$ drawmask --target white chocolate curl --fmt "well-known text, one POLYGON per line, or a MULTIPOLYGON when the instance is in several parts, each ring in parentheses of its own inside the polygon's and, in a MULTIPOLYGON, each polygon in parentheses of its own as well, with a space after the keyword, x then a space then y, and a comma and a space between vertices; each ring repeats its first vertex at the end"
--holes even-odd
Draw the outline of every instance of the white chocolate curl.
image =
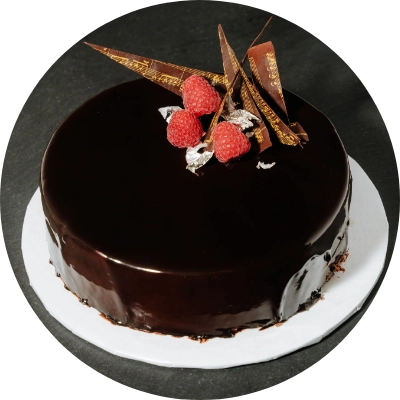
POLYGON ((196 170, 206 164, 213 155, 214 151, 206 151, 198 152, 207 146, 207 143, 200 143, 194 147, 187 147, 186 158, 187 164, 188 164, 186 168, 193 173, 196 173, 196 170))

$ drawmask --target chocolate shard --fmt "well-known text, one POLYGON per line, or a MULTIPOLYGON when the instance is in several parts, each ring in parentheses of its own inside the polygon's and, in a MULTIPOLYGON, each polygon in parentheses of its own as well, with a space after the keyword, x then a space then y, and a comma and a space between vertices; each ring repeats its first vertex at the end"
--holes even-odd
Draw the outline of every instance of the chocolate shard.
POLYGON ((302 140, 308 142, 309 140, 308 136, 304 129, 300 124, 299 122, 294 122, 289 124, 290 129, 302 140))
POLYGON ((254 129, 254 136, 256 140, 256 144, 253 145, 255 148, 257 154, 259 154, 268 148, 272 146, 269 132, 267 127, 263 121, 259 111, 246 85, 244 83, 241 88, 241 98, 244 109, 259 118, 260 121, 254 129))
POLYGON ((288 116, 279 75, 275 53, 274 47, 271 41, 252 47, 249 51, 248 56, 254 84, 261 89, 265 90, 282 112, 282 114, 288 116))
POLYGON ((218 25, 218 30, 219 38, 225 76, 225 81, 227 82, 227 86, 230 86, 229 94, 235 101, 238 94, 240 95, 240 89, 242 80, 238 72, 238 68, 234 62, 235 56, 232 52, 227 44, 226 38, 223 30, 221 25, 218 25))
POLYGON ((239 66, 240 72, 243 78, 245 83, 249 90, 257 106, 265 117, 273 130, 282 144, 294 146, 300 144, 300 140, 297 135, 292 132, 288 126, 284 123, 264 100, 261 96, 257 90, 251 83, 247 77, 242 67, 239 66))
MULTIPOLYGON (((218 110, 215 114, 210 124, 204 141, 208 144, 208 150, 212 150, 212 133, 224 108, 224 106, 227 100, 232 101, 232 96, 235 96, 236 81, 240 82, 239 88, 240 92, 239 95, 244 109, 257 117, 260 121, 253 130, 256 139, 255 150, 258 154, 260 153, 272 145, 270 138, 269 132, 255 104, 253 99, 246 86, 242 84, 240 77, 237 59, 232 49, 229 45, 227 41, 221 25, 218 26, 220 42, 225 74, 225 79, 227 83, 227 91, 222 101, 218 110)), ((259 38, 269 23, 272 17, 267 22, 260 33, 251 44, 249 50, 259 38)), ((247 52, 243 59, 241 65, 244 63, 247 57, 247 52)))
MULTIPOLYGON (((232 49, 229 45, 225 36, 226 45, 234 63, 237 67, 250 94, 257 107, 265 117, 273 130, 282 144, 295 146, 299 143, 301 147, 301 142, 298 136, 294 133, 289 128, 270 107, 261 96, 255 86, 253 86, 236 57, 232 49)), ((209 143, 208 151, 212 148, 212 132, 216 124, 221 113, 228 94, 228 92, 222 101, 220 106, 211 123, 204 141, 209 143)), ((228 85, 227 91, 229 92, 231 85, 228 85)))
MULTIPOLYGON (((238 95, 236 93, 239 87, 239 94, 243 109, 256 116, 261 121, 254 127, 254 135, 257 140, 253 143, 253 147, 258 155, 260 153, 272 145, 267 127, 263 121, 255 103, 246 85, 242 84, 242 80, 238 73, 239 69, 236 63, 237 59, 232 49, 229 45, 221 25, 219 25, 218 28, 222 56, 225 74, 225 78, 228 83, 232 87, 228 94, 234 98, 238 95)), ((243 58, 242 64, 245 60, 243 58)))
POLYGON ((220 91, 226 91, 226 83, 224 75, 209 72, 163 62, 149 58, 136 55, 85 42, 89 46, 144 77, 180 96, 181 94, 183 82, 189 77, 193 75, 198 75, 205 78, 220 91))
POLYGON ((274 47, 271 41, 252 47, 248 52, 248 55, 250 66, 252 73, 253 82, 260 90, 264 90, 281 111, 283 116, 285 116, 290 129, 302 140, 307 141, 309 140, 307 134, 298 122, 289 123, 289 116, 287 110, 283 94, 274 47))
MULTIPOLYGON (((225 103, 230 102, 233 108, 234 104, 230 95, 231 88, 234 86, 236 80, 239 76, 239 72, 238 70, 234 73, 234 77, 232 74, 229 76, 233 78, 232 83, 226 82, 226 91, 225 95, 222 100, 219 108, 215 114, 210 124, 206 134, 204 142, 208 144, 207 148, 208 152, 213 150, 213 146, 212 133, 217 123, 220 116, 224 109, 225 103)), ((256 44, 256 43, 260 38, 272 19, 272 15, 263 27, 260 32, 253 41, 250 46, 249 49, 256 44)), ((267 135, 259 129, 258 132, 258 137, 263 137, 260 135, 267 135)), ((242 61, 242 66, 247 58, 247 51, 242 61)), ((219 32, 221 31, 224 37, 222 26, 219 25, 219 32)), ((224 50, 221 45, 221 49, 224 59, 224 50)), ((226 37, 225 41, 227 45, 226 37)), ((232 70, 235 70, 234 66, 232 70)), ((267 141, 263 142, 267 144, 267 141)), ((226 80, 230 78, 226 78, 226 80)), ((265 126, 265 130, 267 129, 265 126)), ((268 139, 269 141, 269 134, 268 139)), ((228 49, 225 50, 228 51, 228 49)))
POLYGON ((298 136, 290 130, 290 129, 279 117, 264 100, 259 93, 257 89, 250 81, 242 67, 235 56, 235 62, 239 69, 241 75, 252 97, 258 108, 266 118, 271 127, 274 131, 282 144, 294 146, 300 144, 300 140, 298 136))

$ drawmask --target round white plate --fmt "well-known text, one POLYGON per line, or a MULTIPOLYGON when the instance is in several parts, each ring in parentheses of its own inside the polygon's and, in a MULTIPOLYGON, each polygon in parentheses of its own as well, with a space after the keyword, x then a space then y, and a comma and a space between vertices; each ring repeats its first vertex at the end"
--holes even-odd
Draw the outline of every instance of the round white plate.
POLYGON ((358 164, 350 158, 350 163, 353 179, 353 195, 350 210, 349 243, 349 257, 344 266, 347 271, 337 273, 322 289, 324 301, 319 301, 308 311, 297 314, 278 327, 274 326, 264 330, 248 329, 229 339, 215 338, 202 344, 185 338, 177 338, 142 332, 115 325, 100 317, 97 310, 82 305, 72 293, 64 289, 62 281, 56 277, 53 266, 49 264, 49 255, 46 241, 45 222, 38 188, 27 207, 22 234, 22 248, 26 269, 33 288, 50 314, 75 334, 101 348, 116 355, 163 366, 176 367, 211 368, 223 368, 272 360, 302 348, 318 342, 359 310, 377 281, 384 265, 388 240, 388 223, 382 202, 376 188, 358 164))

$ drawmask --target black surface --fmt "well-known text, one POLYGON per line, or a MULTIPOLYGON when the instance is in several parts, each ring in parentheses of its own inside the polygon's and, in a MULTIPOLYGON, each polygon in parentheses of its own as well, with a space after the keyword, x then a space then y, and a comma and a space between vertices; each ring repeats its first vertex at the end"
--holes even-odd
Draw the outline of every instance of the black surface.
MULTIPOLYGON (((67 115, 86 100, 104 89, 119 83, 135 79, 137 75, 79 42, 64 54, 49 70, 32 93, 21 112, 10 140, 4 164, 1 199, 3 228, 7 249, 16 277, 31 306, 45 325, 65 347, 87 364, 112 379, 140 390, 168 397, 201 399, 206 398, 225 398, 249 393, 275 385, 301 372, 319 360, 336 346, 349 333, 365 312, 379 288, 383 274, 361 311, 318 344, 271 362, 222 370, 170 369, 119 358, 103 351, 73 335, 48 314, 31 288, 25 271, 20 246, 22 225, 26 207, 38 184, 40 163, 45 147, 53 132, 67 115)), ((398 175, 391 143, 380 114, 363 85, 342 60, 318 40, 300 28, 276 17, 264 36, 265 40, 273 39, 283 85, 307 100, 326 114, 335 125, 348 152, 365 170, 379 191, 389 220, 389 244, 386 269, 390 260, 397 231, 399 206, 398 175)), ((168 4, 144 9, 117 19, 90 34, 82 40, 174 63, 211 71, 221 71, 221 59, 216 25, 221 22, 230 43, 240 59, 270 14, 245 6, 214 2, 188 2, 168 4)))

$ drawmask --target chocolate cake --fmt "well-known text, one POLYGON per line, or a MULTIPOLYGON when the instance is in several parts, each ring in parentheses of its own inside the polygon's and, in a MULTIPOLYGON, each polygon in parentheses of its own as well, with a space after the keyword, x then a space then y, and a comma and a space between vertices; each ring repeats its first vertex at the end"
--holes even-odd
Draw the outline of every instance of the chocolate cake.
POLYGON ((181 98, 146 80, 140 79, 106 90, 87 102, 68 117, 55 132, 44 155, 41 173, 41 192, 48 231, 51 260, 69 289, 93 307, 122 324, 152 332, 196 336, 230 336, 236 328, 262 327, 287 319, 322 286, 329 271, 329 263, 346 251, 350 177, 346 153, 334 127, 323 114, 295 95, 284 92, 289 112, 307 131, 311 141, 302 149, 277 144, 257 157, 251 154, 228 166, 213 160, 204 167, 202 177, 187 172, 181 150, 171 146, 165 139, 165 122, 157 110, 164 106, 181 104, 181 98), (259 161, 277 164, 267 171, 255 168, 259 161))
MULTIPOLYGON (((146 79, 138 79, 105 90, 79 107, 62 123, 54 134, 43 157, 40 186, 47 227, 51 261, 67 287, 83 301, 116 323, 144 331, 196 338, 230 337, 243 328, 263 328, 286 320, 315 299, 330 272, 330 268, 347 250, 348 213, 351 194, 351 180, 347 156, 337 132, 327 117, 298 96, 283 90, 288 119, 298 122, 308 136, 308 142, 302 146, 286 146, 271 134, 271 146, 264 152, 250 151, 237 160, 224 164, 213 158, 194 174, 188 171, 182 150, 171 145, 166 139, 166 122, 157 109, 169 106, 182 106, 182 97, 146 79)), ((205 132, 211 124, 211 115, 200 117, 205 132)))

